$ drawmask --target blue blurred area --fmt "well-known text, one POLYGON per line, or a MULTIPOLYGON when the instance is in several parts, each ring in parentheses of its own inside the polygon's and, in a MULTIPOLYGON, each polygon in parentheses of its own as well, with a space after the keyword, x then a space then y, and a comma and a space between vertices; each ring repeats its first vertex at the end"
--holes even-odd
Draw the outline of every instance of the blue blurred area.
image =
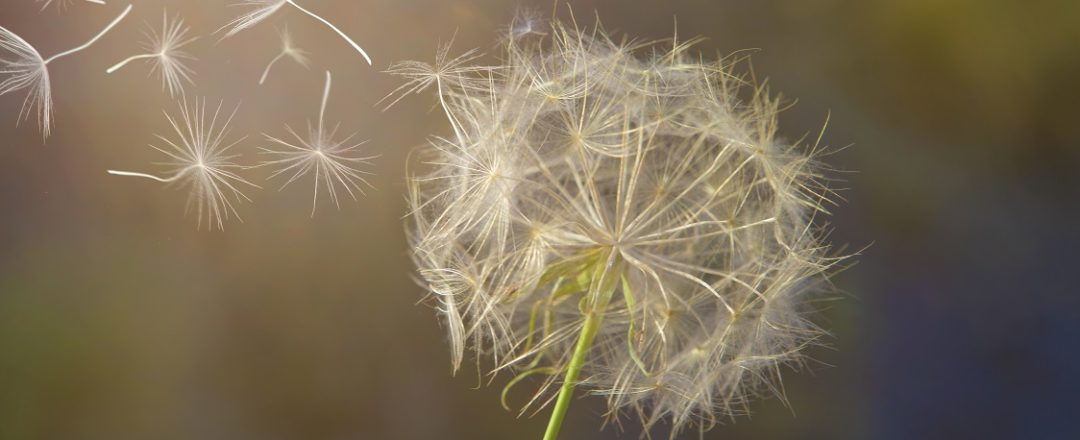
POLYGON ((942 208, 939 219, 927 232, 926 247, 935 251, 919 257, 895 254, 883 244, 869 252, 863 267, 883 290, 875 294, 866 312, 879 318, 871 331, 879 336, 872 347, 874 396, 881 422, 872 438, 952 438, 1051 439, 1080 437, 1075 397, 1080 388, 1080 355, 1075 348, 1080 332, 1080 313, 1071 291, 1077 237, 1068 215, 1075 207, 1008 185, 995 185, 956 199, 957 203, 942 208))

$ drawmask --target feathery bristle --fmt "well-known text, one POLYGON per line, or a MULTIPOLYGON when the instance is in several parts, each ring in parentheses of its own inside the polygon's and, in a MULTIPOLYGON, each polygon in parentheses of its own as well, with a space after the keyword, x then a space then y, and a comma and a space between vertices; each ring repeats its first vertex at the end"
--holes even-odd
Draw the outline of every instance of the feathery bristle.
POLYGON ((0 82, 0 96, 24 89, 29 90, 21 108, 18 121, 26 120, 36 108, 38 124, 45 138, 50 135, 52 123, 52 99, 49 73, 43 58, 35 48, 19 36, 6 28, 0 27, 0 72, 3 78, 0 82))
POLYGON ((262 165, 277 167, 270 178, 287 175, 287 181, 282 185, 282 189, 304 176, 312 175, 314 184, 311 216, 314 216, 318 201, 319 190, 322 186, 336 207, 340 208, 339 189, 343 189, 352 199, 356 199, 357 193, 364 194, 364 187, 372 187, 365 177, 372 174, 359 167, 369 165, 374 156, 361 156, 357 154, 364 142, 353 142, 354 133, 339 140, 335 139, 337 128, 332 129, 325 127, 325 111, 331 88, 331 73, 327 71, 321 110, 316 125, 309 124, 307 138, 300 135, 286 125, 286 129, 296 141, 292 142, 268 135, 265 136, 274 146, 260 149, 273 159, 265 161, 262 165))
POLYGON ((179 16, 170 19, 166 11, 163 16, 160 32, 150 25, 144 32, 145 40, 142 44, 146 52, 126 58, 108 69, 106 73, 112 73, 129 63, 136 60, 145 60, 151 63, 151 74, 160 74, 162 83, 162 89, 174 98, 184 93, 185 85, 195 85, 192 76, 195 72, 186 64, 197 59, 181 49, 199 38, 187 36, 190 30, 179 16))
POLYGON ((23 89, 29 89, 20 112, 18 121, 26 120, 33 109, 37 109, 39 127, 45 140, 50 136, 52 125, 52 95, 48 64, 57 59, 77 53, 89 48, 123 20, 131 11, 134 6, 128 5, 120 14, 89 40, 80 45, 45 58, 30 44, 18 35, 5 28, 0 28, 0 96, 23 89))
POLYGON ((151 179, 160 182, 178 185, 188 189, 187 211, 195 211, 199 229, 206 222, 208 228, 223 230, 225 221, 233 217, 242 221, 234 205, 237 201, 251 201, 243 192, 244 187, 253 188, 259 187, 236 173, 246 167, 235 162, 239 155, 231 153, 231 149, 244 139, 226 141, 236 109, 227 115, 222 113, 223 103, 219 103, 212 113, 208 111, 205 99, 196 98, 190 105, 185 98, 180 102, 179 119, 166 112, 165 116, 174 132, 175 138, 157 135, 163 146, 149 145, 170 159, 160 164, 168 167, 167 177, 134 172, 108 170, 109 174, 151 179))
POLYGON ((177 137, 175 141, 163 136, 157 136, 167 147, 150 146, 173 159, 165 164, 172 167, 175 174, 184 176, 177 182, 189 188, 188 210, 195 210, 200 228, 205 219, 208 226, 224 230, 224 221, 232 217, 241 220, 233 201, 251 201, 242 191, 243 187, 258 187, 235 172, 245 167, 234 162, 240 155, 230 154, 230 149, 243 140, 243 137, 230 142, 226 141, 236 109, 226 116, 221 113, 223 103, 219 103, 212 115, 208 113, 205 100, 196 98, 190 107, 186 101, 181 103, 179 121, 166 113, 167 118, 177 137))

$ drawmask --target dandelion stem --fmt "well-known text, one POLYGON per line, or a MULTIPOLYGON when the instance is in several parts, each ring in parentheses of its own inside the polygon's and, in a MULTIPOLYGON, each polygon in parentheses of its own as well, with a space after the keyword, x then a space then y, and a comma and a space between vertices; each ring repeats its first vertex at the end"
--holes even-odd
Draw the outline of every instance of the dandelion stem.
POLYGON ((342 31, 331 23, 320 16, 302 7, 293 0, 285 0, 301 11, 325 24, 343 38, 351 45, 362 55, 369 65, 373 64, 371 59, 365 51, 355 42, 342 31))
POLYGON ((331 87, 331 73, 328 69, 326 72, 326 81, 322 98, 318 123, 318 131, 320 138, 324 135, 324 117, 331 87))
POLYGON ((141 54, 132 56, 120 62, 106 70, 106 74, 110 74, 121 68, 127 64, 133 61, 141 59, 153 58, 159 56, 158 54, 141 54))
POLYGON ((134 177, 141 177, 165 183, 169 183, 175 181, 186 173, 187 168, 168 178, 163 178, 149 174, 134 172, 107 170, 107 173, 112 175, 134 177))
POLYGON ((43 64, 47 64, 56 59, 65 56, 81 51, 89 47, 111 30, 114 27, 124 18, 129 14, 133 7, 134 6, 129 4, 118 17, 117 17, 101 31, 91 39, 85 43, 79 46, 57 54, 52 56, 44 61, 43 64))
POLYGON ((572 396, 587 354, 598 331, 602 318, 602 310, 592 310, 586 316, 585 322, 575 346, 574 352, 567 368, 566 374, 545 433, 543 440, 553 440, 557 439, 562 424, 570 404, 572 396))
POLYGON ((286 55, 286 52, 283 51, 273 58, 266 67, 259 81, 259 85, 264 84, 272 68, 280 59, 286 55))
POLYGON ((465 145, 464 136, 456 120, 451 113, 445 100, 441 78, 436 77, 437 91, 440 103, 455 133, 455 135, 460 145, 465 145))

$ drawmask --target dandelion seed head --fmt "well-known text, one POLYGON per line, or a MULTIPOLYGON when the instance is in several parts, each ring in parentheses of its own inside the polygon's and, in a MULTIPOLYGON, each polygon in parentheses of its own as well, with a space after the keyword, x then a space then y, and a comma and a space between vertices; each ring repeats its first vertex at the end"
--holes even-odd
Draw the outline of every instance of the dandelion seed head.
POLYGON ((294 140, 287 140, 268 135, 265 136, 272 146, 260 148, 268 158, 261 165, 276 168, 270 178, 283 177, 285 181, 281 189, 306 176, 311 176, 313 183, 312 217, 317 207, 320 188, 325 192, 336 207, 340 209, 340 200, 339 191, 343 191, 356 201, 357 194, 363 195, 371 185, 367 179, 372 173, 365 169, 375 157, 360 155, 360 148, 366 142, 354 141, 355 133, 341 138, 337 137, 337 126, 330 128, 325 125, 325 110, 331 87, 331 73, 327 72, 321 110, 317 121, 313 124, 309 123, 307 136, 302 136, 290 127, 285 128, 294 140))
POLYGON ((48 137, 51 131, 52 121, 52 93, 49 73, 44 59, 36 49, 18 35, 0 26, 0 87, 0 96, 22 90, 27 90, 27 95, 23 102, 19 117, 20 121, 27 119, 31 113, 36 111, 38 123, 44 137, 48 137))
POLYGON ((0 26, 0 96, 13 92, 26 89, 28 94, 23 103, 18 121, 28 119, 30 113, 37 109, 39 127, 45 139, 51 134, 52 120, 52 95, 48 64, 54 60, 80 52, 90 47, 113 28, 130 13, 133 5, 128 5, 118 16, 96 35, 81 45, 46 58, 42 57, 34 47, 18 35, 0 26))
POLYGON ((309 66, 310 60, 308 56, 308 52, 296 46, 291 33, 287 27, 286 27, 279 33, 282 47, 281 52, 302 66, 307 67, 309 66))
POLYGON ((545 406, 558 388, 588 314, 602 314, 602 322, 585 361, 579 386, 607 399, 611 418, 633 413, 647 428, 667 420, 675 433, 691 424, 705 428, 746 411, 751 398, 765 391, 781 395, 780 367, 799 364, 802 350, 823 334, 808 318, 815 287, 840 259, 830 256, 818 218, 831 195, 815 148, 792 145, 775 136, 779 102, 765 88, 737 75, 730 59, 706 62, 688 53, 693 41, 615 42, 600 28, 587 31, 552 23, 546 32, 506 41, 501 65, 471 66, 477 56, 473 51, 454 59, 441 47, 434 63, 398 62, 389 71, 407 79, 388 99, 433 89, 454 133, 435 137, 415 154, 416 170, 409 174, 410 240, 419 273, 446 324, 456 370, 468 348, 492 362, 492 372, 512 371, 521 376, 548 374, 525 409, 545 406))
POLYGON ((275 168, 270 178, 285 178, 282 189, 306 176, 313 180, 312 216, 317 206, 320 190, 326 194, 336 207, 340 208, 340 199, 342 191, 354 200, 371 186, 367 179, 372 173, 365 169, 375 157, 358 154, 365 141, 354 141, 355 134, 337 139, 337 127, 320 132, 317 128, 310 126, 306 136, 298 133, 290 127, 285 127, 292 139, 279 138, 267 135, 265 139, 272 144, 260 150, 269 158, 262 165, 275 168))
POLYGON ((294 43, 289 29, 286 27, 279 31, 279 36, 281 40, 281 48, 279 52, 267 65, 259 81, 260 85, 265 83, 274 65, 284 57, 290 58, 305 68, 309 67, 309 60, 307 52, 297 47, 294 43))
POLYGON ((235 206, 237 202, 251 201, 244 193, 245 189, 259 187, 237 173, 247 167, 235 163, 239 156, 231 151, 243 138, 229 141, 230 125, 236 111, 227 114, 222 112, 223 102, 215 108, 208 108, 205 99, 196 98, 189 104, 186 98, 180 102, 179 117, 164 113, 174 133, 172 137, 157 135, 159 142, 150 146, 169 158, 161 163, 172 177, 158 180, 170 182, 188 191, 187 210, 196 214, 199 229, 205 223, 208 228, 224 230, 224 223, 231 218, 241 220, 235 206))
POLYGON ((436 53, 434 64, 417 61, 403 61, 392 64, 386 73, 406 78, 406 82, 389 94, 380 102, 388 102, 386 109, 392 106, 408 95, 418 93, 433 87, 439 89, 446 87, 451 89, 472 90, 482 90, 485 86, 482 79, 473 75, 488 71, 491 67, 481 66, 472 66, 468 64, 483 56, 475 50, 470 50, 454 58, 449 58, 449 54, 453 41, 441 46, 436 53))
POLYGON ((150 27, 143 32, 147 40, 143 43, 145 48, 152 56, 150 60, 152 64, 151 74, 158 73, 161 77, 163 90, 167 90, 171 97, 175 97, 184 93, 185 85, 194 85, 193 77, 194 71, 186 64, 197 59, 182 49, 199 38, 189 36, 190 29, 179 16, 170 18, 166 12, 163 16, 160 32, 157 28, 150 27))
POLYGON ((283 7, 289 1, 285 0, 245 0, 231 4, 231 6, 250 8, 249 10, 225 25, 220 30, 225 32, 224 39, 235 35, 242 31, 252 27, 266 19, 283 7))
POLYGON ((502 29, 503 38, 508 41, 512 41, 517 40, 531 36, 543 36, 547 34, 547 26, 546 19, 539 12, 534 9, 522 7, 517 10, 509 25, 502 29))

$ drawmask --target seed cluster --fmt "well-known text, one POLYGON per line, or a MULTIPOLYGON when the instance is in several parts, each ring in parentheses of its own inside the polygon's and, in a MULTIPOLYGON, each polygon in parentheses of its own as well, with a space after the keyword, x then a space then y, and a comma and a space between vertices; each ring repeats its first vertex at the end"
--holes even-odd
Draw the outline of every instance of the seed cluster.
POLYGON ((813 147, 792 146, 775 137, 779 99, 733 72, 733 60, 703 62, 688 55, 694 41, 616 42, 600 28, 585 30, 554 23, 548 31, 511 33, 499 64, 476 67, 474 52, 451 60, 443 47, 433 65, 416 62, 398 63, 389 72, 409 78, 400 95, 435 88, 453 133, 434 137, 419 152, 409 179, 413 254, 423 283, 435 299, 448 331, 456 370, 468 349, 493 360, 492 371, 514 371, 512 385, 533 374, 546 377, 525 407, 537 409, 550 403, 590 317, 601 322, 586 354, 579 385, 607 399, 612 419, 628 411, 648 427, 668 419, 676 432, 692 424, 707 429, 723 418, 745 412, 748 398, 765 388, 779 394, 780 366, 797 361, 801 350, 823 332, 806 318, 814 287, 837 259, 830 257, 816 214, 822 213, 830 195, 813 147))
MULTIPOLYGON (((243 191, 259 187, 240 174, 241 170, 257 167, 236 163, 240 155, 231 150, 243 139, 230 142, 226 139, 235 109, 226 118, 221 104, 208 110, 206 99, 188 100, 186 88, 194 85, 194 71, 188 64, 196 59, 185 48, 198 39, 180 16, 171 16, 165 12, 160 27, 149 26, 144 32, 144 51, 122 60, 105 71, 111 74, 140 59, 150 64, 150 72, 161 77, 162 89, 178 102, 179 116, 164 113, 174 132, 172 136, 157 136, 161 145, 150 145, 168 158, 169 175, 163 176, 141 172, 108 170, 113 175, 142 178, 183 187, 188 191, 188 211, 196 214, 198 227, 223 229, 226 221, 241 218, 235 204, 252 201, 243 191)), ((361 156, 358 149, 364 142, 353 141, 354 135, 338 137, 337 126, 326 126, 325 115, 333 75, 326 70, 326 80, 318 119, 309 129, 306 137, 285 126, 295 141, 264 134, 269 146, 259 148, 268 158, 258 165, 275 168, 270 178, 281 176, 286 179, 283 187, 304 177, 313 177, 312 217, 317 205, 320 188, 340 208, 339 189, 354 199, 369 187, 367 167, 376 156, 361 156)), ((134 5, 128 4, 116 18, 85 43, 47 58, 43 57, 34 46, 10 30, 0 27, 0 96, 26 90, 26 94, 18 121, 28 119, 35 111, 43 137, 47 140, 53 128, 52 86, 48 66, 53 61, 88 49, 123 21, 132 11, 134 5)), ((255 26, 287 6, 308 16, 335 32, 354 48, 371 65, 371 60, 361 47, 333 24, 292 0, 243 0, 233 5, 247 7, 247 11, 218 30, 228 37, 255 26)), ((258 82, 262 85, 273 67, 282 57, 288 57, 305 67, 309 66, 307 52, 295 46, 287 28, 281 32, 281 52, 269 62, 258 82)), ((72 0, 60 0, 59 9, 64 10, 72 0)), ((54 0, 35 0, 47 7, 54 0)), ((103 0, 85 1, 105 5, 103 0)))

